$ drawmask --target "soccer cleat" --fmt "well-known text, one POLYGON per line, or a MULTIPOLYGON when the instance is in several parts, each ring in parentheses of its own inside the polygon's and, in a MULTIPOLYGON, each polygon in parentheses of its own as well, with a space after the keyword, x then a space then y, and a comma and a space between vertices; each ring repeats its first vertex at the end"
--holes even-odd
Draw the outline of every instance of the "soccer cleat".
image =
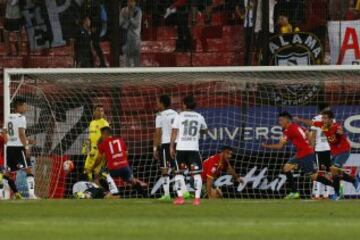
POLYGON ((355 178, 355 180, 353 184, 354 187, 356 192, 359 192, 360 190, 360 178, 358 173, 355 178))
POLYGON ((195 198, 193 202, 193 206, 199 206, 201 202, 200 199, 201 198, 195 198))
POLYGON ((14 198, 17 200, 19 200, 23 199, 23 196, 18 192, 14 194, 14 198))
POLYGON ((286 197, 285 195, 285 199, 300 199, 300 194, 298 192, 292 193, 293 192, 289 193, 286 197))
POLYGON ((339 196, 340 195, 334 194, 330 196, 329 195, 329 199, 334 200, 332 201, 337 201, 341 199, 341 197, 339 196))
POLYGON ((345 198, 344 197, 344 190, 345 192, 344 188, 344 184, 341 183, 340 185, 339 192, 339 196, 338 194, 339 199, 345 198))
POLYGON ((163 196, 158 199, 158 200, 163 201, 171 201, 171 199, 172 199, 170 195, 163 195, 163 196))
POLYGON ((186 202, 185 201, 183 197, 180 197, 176 198, 173 202, 174 205, 182 205, 186 202))
POLYGON ((39 200, 40 198, 35 195, 32 195, 27 198, 30 200, 39 200))
POLYGON ((187 191, 183 193, 183 196, 185 200, 188 200, 192 198, 192 195, 187 191))

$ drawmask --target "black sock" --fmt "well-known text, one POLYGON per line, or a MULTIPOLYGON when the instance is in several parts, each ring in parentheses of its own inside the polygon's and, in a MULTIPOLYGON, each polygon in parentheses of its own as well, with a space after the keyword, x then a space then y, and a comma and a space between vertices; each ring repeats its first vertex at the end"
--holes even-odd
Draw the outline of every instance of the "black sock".
POLYGON ((325 177, 323 176, 319 176, 319 174, 316 180, 317 181, 324 184, 324 185, 333 186, 333 182, 325 177))
POLYGON ((134 186, 136 191, 140 193, 143 197, 147 197, 147 191, 145 187, 144 189, 143 185, 142 187, 140 183, 135 183, 135 184, 134 186))
POLYGON ((288 183, 288 187, 289 187, 292 193, 298 192, 297 191, 294 180, 292 172, 286 172, 285 174, 287 178, 288 183))
POLYGON ((17 193, 18 192, 15 182, 10 178, 6 176, 4 176, 4 180, 5 178, 8 182, 8 184, 10 188, 13 192, 13 193, 17 193))
POLYGON ((344 172, 342 175, 343 175, 342 179, 345 181, 352 183, 356 182, 355 181, 355 178, 351 177, 351 176, 344 172))
POLYGON ((334 176, 333 179, 333 187, 336 194, 339 195, 340 187, 340 178, 338 176, 334 176))
POLYGON ((110 191, 109 188, 109 186, 106 180, 107 179, 101 178, 100 177, 99 182, 100 185, 106 192, 110 191))

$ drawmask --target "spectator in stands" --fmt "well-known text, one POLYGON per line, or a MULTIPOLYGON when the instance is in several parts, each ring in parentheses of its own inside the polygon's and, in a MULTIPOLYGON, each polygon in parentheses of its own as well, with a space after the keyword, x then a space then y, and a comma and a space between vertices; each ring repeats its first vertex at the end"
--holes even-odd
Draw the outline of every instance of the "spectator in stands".
POLYGON ((100 46, 100 44, 101 38, 105 36, 107 31, 107 25, 108 19, 104 4, 102 0, 85 0, 82 6, 82 14, 85 16, 89 16, 91 23, 92 42, 96 55, 99 59, 100 67, 106 67, 106 64, 103 52, 100 46))
POLYGON ((91 22, 89 17, 85 15, 80 21, 80 29, 75 40, 74 50, 75 58, 75 66, 78 67, 85 68, 94 67, 93 49, 92 45, 91 30, 91 22))
POLYGON ((120 21, 120 27, 124 30, 122 34, 125 34, 125 44, 123 47, 123 52, 125 56, 125 67, 140 67, 140 58, 141 30, 142 12, 140 8, 136 6, 136 0, 128 0, 127 6, 121 9, 119 21, 120 21))
POLYGON ((189 15, 190 1, 188 0, 176 0, 167 10, 165 14, 165 18, 170 15, 174 13, 176 14, 177 36, 176 51, 182 52, 187 51, 191 51, 192 47, 192 39, 190 30, 189 25, 189 15))
MULTIPOLYGON (((274 13, 275 11, 274 16, 275 19, 279 19, 280 15, 287 16, 288 20, 288 21, 292 23, 293 27, 297 27, 303 23, 305 22, 305 2, 310 0, 276 0, 277 2, 275 6, 274 13)), ((326 11, 325 9, 322 11, 326 11)))
POLYGON ((288 16, 282 15, 280 15, 278 19, 277 25, 276 28, 276 32, 279 33, 283 33, 281 34, 287 33, 291 33, 293 32, 293 28, 291 24, 290 25, 288 16))
POLYGON ((245 51, 244 54, 244 65, 251 65, 251 52, 253 41, 253 34, 254 20, 254 16, 255 0, 241 0, 240 4, 236 7, 236 12, 239 17, 239 14, 242 20, 243 18, 244 34, 245 51))
POLYGON ((24 23, 22 14, 20 10, 19 1, 20 0, 1 0, 5 2, 6 2, 5 18, 4 25, 4 36, 6 52, 6 55, 11 55, 10 34, 11 32, 15 32, 16 36, 16 55, 19 55, 21 46, 21 30, 24 23))

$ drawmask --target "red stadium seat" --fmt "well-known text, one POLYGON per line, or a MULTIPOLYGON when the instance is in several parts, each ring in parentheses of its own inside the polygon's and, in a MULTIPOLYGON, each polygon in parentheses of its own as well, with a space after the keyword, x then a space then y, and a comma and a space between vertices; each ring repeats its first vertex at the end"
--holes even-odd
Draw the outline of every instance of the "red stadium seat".
POLYGON ((49 54, 51 56, 73 56, 73 50, 71 46, 62 46, 64 47, 59 47, 50 49, 49 54))
POLYGON ((21 57, 9 56, 11 57, 0 57, 0 64, 1 68, 19 68, 23 67, 23 58, 21 57))
POLYGON ((161 41, 162 40, 173 40, 177 39, 177 37, 176 28, 174 27, 162 26, 157 28, 157 40, 161 41))
POLYGON ((213 52, 211 53, 194 53, 193 56, 193 66, 230 66, 241 65, 243 60, 243 53, 239 52, 213 52))
POLYGON ((163 53, 172 52, 175 50, 176 44, 175 40, 165 40, 161 41, 142 41, 141 44, 141 52, 144 53, 163 53))

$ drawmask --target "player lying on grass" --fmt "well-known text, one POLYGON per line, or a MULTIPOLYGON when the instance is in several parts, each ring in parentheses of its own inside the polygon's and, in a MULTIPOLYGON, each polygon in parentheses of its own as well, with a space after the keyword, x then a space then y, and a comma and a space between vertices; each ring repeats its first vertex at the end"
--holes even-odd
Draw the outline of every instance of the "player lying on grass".
MULTIPOLYGON (((322 112, 330 109, 328 105, 324 104, 320 104, 319 107, 320 113, 312 119, 306 119, 298 117, 294 117, 294 121, 300 123, 304 124, 311 129, 309 140, 312 146, 315 146, 316 160, 319 169, 319 173, 326 174, 330 173, 331 159, 330 146, 326 137, 322 131, 320 127, 313 126, 313 122, 320 121, 322 120, 322 112)), ((329 198, 328 192, 329 192, 328 186, 322 184, 318 182, 313 182, 313 194, 315 199, 320 199, 321 193, 324 198, 329 198)))
POLYGON ((314 150, 310 144, 309 145, 308 137, 303 128, 295 123, 292 122, 292 116, 287 112, 283 112, 278 115, 278 124, 282 127, 283 131, 283 135, 278 143, 273 144, 269 144, 263 143, 262 146, 266 148, 275 149, 281 149, 290 141, 295 146, 296 150, 295 157, 292 158, 284 165, 283 170, 287 178, 288 183, 290 188, 290 192, 285 198, 291 199, 300 198, 300 195, 295 185, 293 174, 292 171, 299 167, 306 174, 311 176, 312 181, 318 181, 326 185, 332 186, 332 181, 325 176, 319 175, 318 172, 314 150))
POLYGON ((231 165, 229 161, 232 158, 233 150, 230 146, 223 146, 220 152, 210 157, 203 162, 202 180, 205 182, 205 188, 206 194, 209 199, 216 198, 221 198, 223 195, 219 188, 214 188, 214 183, 215 179, 219 177, 221 173, 226 171, 229 174, 233 176, 235 182, 240 183, 242 182, 242 178, 238 176, 234 169, 231 165))
POLYGON ((114 178, 121 178, 125 182, 132 185, 139 192, 145 197, 147 193, 147 184, 143 182, 138 179, 134 178, 133 174, 128 162, 127 155, 127 148, 125 143, 123 139, 118 137, 113 137, 111 134, 112 131, 110 127, 104 127, 100 129, 101 133, 101 141, 98 145, 99 155, 93 167, 96 168, 102 161, 106 162, 106 170, 101 171, 101 177, 105 178, 109 186, 109 191, 114 195, 118 195, 119 191, 113 179, 114 178))
POLYGON ((73 192, 73 197, 77 199, 104 199, 104 198, 108 199, 119 198, 119 196, 117 195, 112 195, 111 192, 105 191, 105 189, 92 182, 86 181, 78 181, 73 185, 72 194, 73 192))
POLYGON ((104 163, 100 163, 96 168, 93 167, 98 156, 98 141, 100 140, 101 134, 100 129, 104 127, 109 127, 109 123, 104 117, 104 109, 102 105, 98 105, 94 107, 93 115, 93 119, 90 123, 89 128, 89 135, 87 141, 84 145, 83 150, 83 154, 87 154, 87 157, 85 161, 84 169, 84 173, 88 175, 88 180, 92 181, 94 176, 95 175, 99 175, 100 170, 104 165, 104 163))
POLYGON ((189 169, 189 173, 192 175, 194 182, 195 198, 192 204, 196 206, 200 204, 200 200, 202 188, 202 176, 201 178, 202 164, 201 157, 199 151, 199 141, 201 134, 207 133, 207 125, 202 115, 194 111, 196 107, 195 99, 191 96, 188 96, 183 99, 183 111, 176 117, 172 126, 172 132, 170 144, 170 153, 172 158, 175 159, 176 170, 175 181, 175 186, 178 198, 174 200, 174 204, 179 205, 184 204, 184 198, 183 194, 186 190, 184 171, 189 169), (175 147, 175 142, 177 139, 176 150, 175 147))
POLYGON ((16 199, 20 199, 22 198, 20 194, 17 189, 16 185, 13 179, 12 173, 8 171, 7 170, 4 166, 4 155, 3 151, 4 147, 8 140, 7 130, 5 129, 4 128, 0 134, 0 199, 4 199, 4 181, 5 179, 8 183, 8 184, 16 199))
MULTIPOLYGON (((170 141, 172 126, 171 126, 175 118, 178 114, 177 112, 170 108, 171 104, 171 98, 167 95, 163 95, 158 98, 157 103, 157 108, 159 111, 156 115, 156 127, 154 135, 153 150, 154 159, 160 160, 162 177, 161 178, 164 194, 159 200, 171 200, 170 191, 170 178, 169 173, 173 172, 175 168, 175 160, 171 158, 170 153, 170 141)), ((190 194, 186 190, 183 194, 185 199, 190 198, 190 194)))
POLYGON ((333 176, 333 186, 336 193, 330 197, 334 200, 337 200, 341 198, 340 193, 340 181, 343 180, 352 183, 357 193, 360 189, 360 183, 359 185, 360 178, 358 174, 354 177, 353 177, 348 174, 343 170, 343 166, 346 162, 350 156, 351 146, 349 141, 341 125, 335 122, 334 121, 334 113, 330 110, 322 112, 322 120, 313 122, 313 126, 320 128, 326 137, 330 145, 331 150, 332 160, 330 170, 333 176))

